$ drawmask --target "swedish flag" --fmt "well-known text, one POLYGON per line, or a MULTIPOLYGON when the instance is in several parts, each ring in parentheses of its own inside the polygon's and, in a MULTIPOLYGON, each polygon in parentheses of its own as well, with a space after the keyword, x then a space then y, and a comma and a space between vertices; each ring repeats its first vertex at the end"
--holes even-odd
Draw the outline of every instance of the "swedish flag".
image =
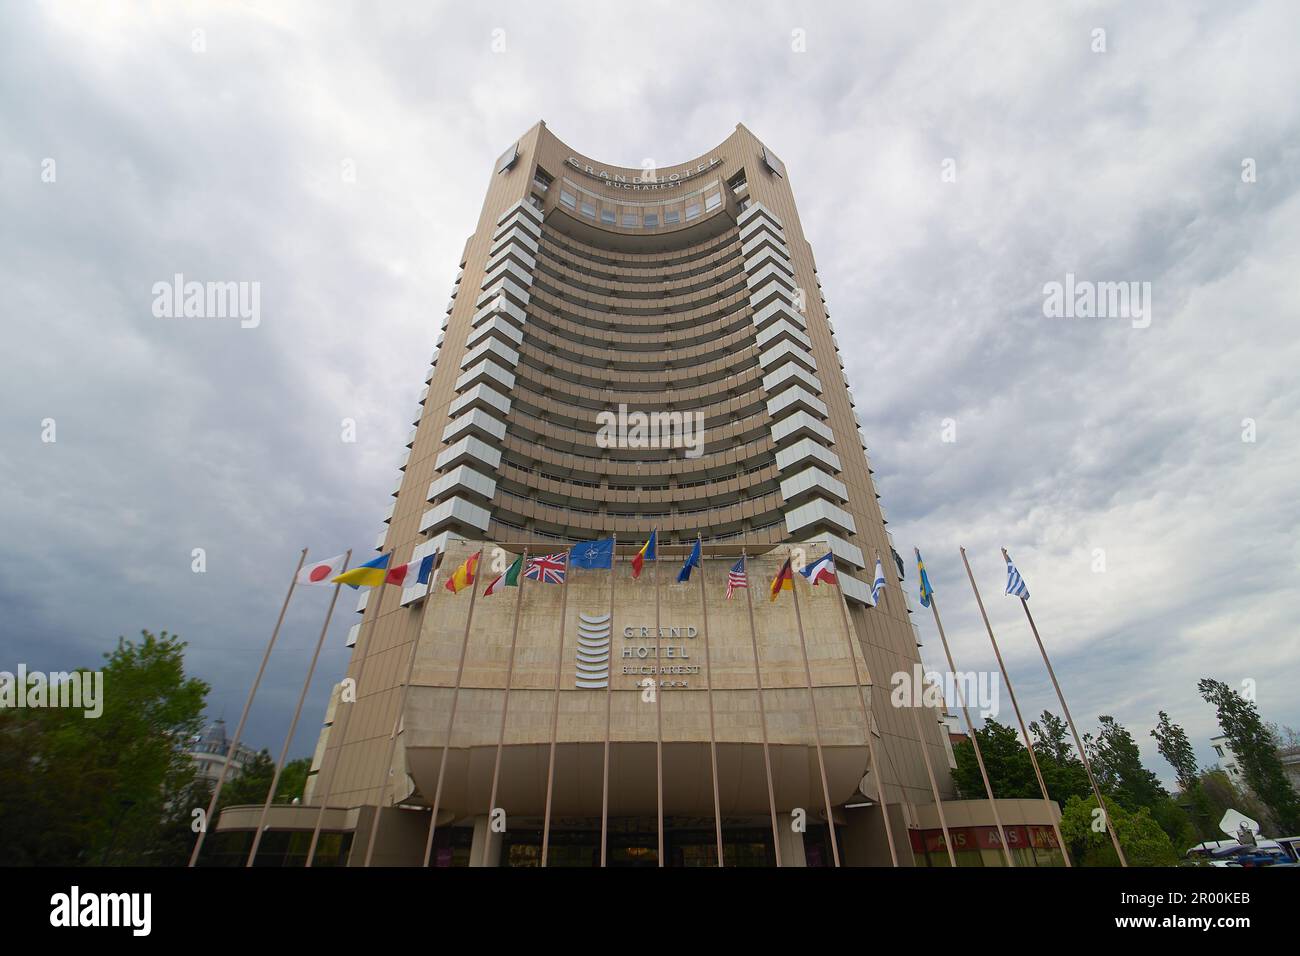
POLYGON ((930 607, 931 599, 933 595, 933 590, 930 584, 923 560, 918 549, 916 552, 920 583, 920 600, 923 607, 930 607))

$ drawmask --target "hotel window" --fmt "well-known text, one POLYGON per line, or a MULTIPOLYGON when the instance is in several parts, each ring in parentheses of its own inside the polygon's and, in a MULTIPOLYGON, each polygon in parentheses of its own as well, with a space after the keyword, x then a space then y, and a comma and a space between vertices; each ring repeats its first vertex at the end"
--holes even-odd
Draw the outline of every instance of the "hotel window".
POLYGON ((685 212, 685 219, 688 221, 699 216, 700 212, 700 207, 698 203, 694 203, 687 206, 685 212))
POLYGON ((638 226, 638 218, 636 214, 625 212, 622 216, 622 227, 634 228, 638 226))
POLYGON ((666 210, 664 214, 664 220, 665 224, 677 224, 680 220, 680 212, 677 210, 666 210))
POLYGON ((721 203, 721 197, 720 193, 715 193, 706 197, 706 211, 710 211, 718 207, 721 203))
POLYGON ((600 217, 602 223, 614 225, 616 221, 615 214, 613 210, 602 209, 600 217))
POLYGON ((658 226, 658 215, 653 213, 646 213, 644 217, 643 224, 644 228, 654 228, 658 226))
POLYGON ((534 185, 540 192, 545 193, 549 188, 553 181, 553 177, 539 166, 536 169, 534 179, 534 185))
POLYGON ((582 215, 595 219, 596 213, 594 205, 588 202, 584 201, 581 204, 581 211, 582 215))
POLYGON ((560 196, 561 203, 571 209, 576 208, 576 197, 571 193, 562 190, 560 196))
POLYGON ((747 189, 747 181, 745 171, 741 170, 731 177, 727 182, 728 187, 732 190, 732 192, 738 195, 747 189))

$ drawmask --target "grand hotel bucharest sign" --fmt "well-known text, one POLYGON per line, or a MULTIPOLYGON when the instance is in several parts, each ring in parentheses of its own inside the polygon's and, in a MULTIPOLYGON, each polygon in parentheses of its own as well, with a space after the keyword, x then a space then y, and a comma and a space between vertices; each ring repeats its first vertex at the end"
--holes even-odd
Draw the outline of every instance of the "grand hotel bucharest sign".
POLYGON ((643 680, 658 678, 660 686, 666 688, 687 688, 690 676, 702 673, 694 658, 694 642, 699 633, 695 625, 660 626, 657 658, 653 626, 628 625, 623 628, 621 645, 615 657, 613 653, 610 614, 579 613, 575 679, 578 689, 602 689, 608 687, 613 666, 619 666, 622 676, 635 678, 635 684, 640 685, 643 680))
POLYGON ((646 170, 640 175, 633 175, 629 178, 628 174, 617 171, 612 173, 583 162, 572 155, 565 161, 568 166, 596 179, 613 188, 636 190, 657 190, 668 189, 681 185, 690 179, 708 172, 723 161, 719 158, 715 157, 695 165, 661 175, 652 169, 646 170))
POLYGON ((690 675, 700 675, 700 666, 692 661, 692 642, 698 637, 698 630, 694 625, 678 626, 659 627, 659 660, 655 659, 656 648, 653 626, 626 626, 623 630, 624 643, 621 650, 622 674, 641 678, 658 676, 660 686, 665 688, 688 687, 690 675))

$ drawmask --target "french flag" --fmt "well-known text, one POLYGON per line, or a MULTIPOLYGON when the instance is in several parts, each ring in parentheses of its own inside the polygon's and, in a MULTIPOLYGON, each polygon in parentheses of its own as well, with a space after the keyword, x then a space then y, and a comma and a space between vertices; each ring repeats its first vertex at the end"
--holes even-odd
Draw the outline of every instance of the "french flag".
POLYGON ((800 573, 805 576, 814 586, 824 581, 829 583, 838 584, 833 563, 833 555, 829 552, 818 560, 802 569, 800 573))

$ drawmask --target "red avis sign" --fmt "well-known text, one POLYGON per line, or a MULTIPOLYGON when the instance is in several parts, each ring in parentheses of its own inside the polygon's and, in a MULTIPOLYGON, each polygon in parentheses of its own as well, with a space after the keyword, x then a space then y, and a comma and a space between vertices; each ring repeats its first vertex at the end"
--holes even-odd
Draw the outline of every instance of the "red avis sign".
MULTIPOLYGON (((993 826, 978 826, 974 827, 949 827, 954 851, 973 850, 1002 850, 1001 841, 997 828, 993 826)), ((1051 826, 1021 825, 1005 826, 1008 844, 1011 848, 1060 849, 1051 826)), ((911 844, 914 852, 945 852, 943 829, 929 829, 921 831, 915 830, 910 831, 911 844)))

